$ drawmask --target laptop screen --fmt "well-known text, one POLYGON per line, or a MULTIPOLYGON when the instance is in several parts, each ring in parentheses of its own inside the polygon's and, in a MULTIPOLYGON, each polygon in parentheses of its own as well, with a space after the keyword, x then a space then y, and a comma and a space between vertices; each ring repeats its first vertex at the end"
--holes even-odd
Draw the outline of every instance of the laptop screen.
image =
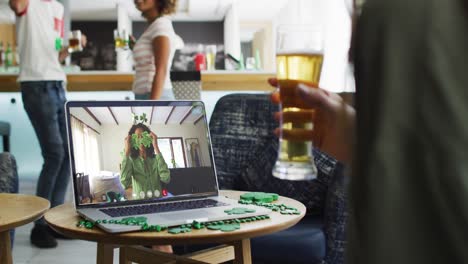
POLYGON ((206 116, 203 103, 192 101, 150 101, 88 102, 71 101, 66 104, 70 153, 76 205, 103 205, 183 198, 187 196, 212 194, 217 192, 217 183, 214 169, 206 116))

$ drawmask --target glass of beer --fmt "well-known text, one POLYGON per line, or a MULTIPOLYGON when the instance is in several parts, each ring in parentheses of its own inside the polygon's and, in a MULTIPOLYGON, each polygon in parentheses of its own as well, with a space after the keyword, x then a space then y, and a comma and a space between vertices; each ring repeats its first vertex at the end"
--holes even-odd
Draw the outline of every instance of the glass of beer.
POLYGON ((129 49, 129 34, 125 31, 127 30, 121 30, 115 29, 114 32, 114 42, 116 50, 119 49, 121 49, 125 50, 129 49))
POLYGON ((215 70, 216 59, 217 49, 216 45, 207 45, 206 48, 206 58, 207 70, 215 70))
MULTIPOLYGON (((280 109, 283 113, 313 111, 313 110, 300 109, 296 107, 294 99, 297 85, 302 83, 312 87, 318 87, 320 78, 323 59, 323 33, 321 28, 311 25, 280 25, 277 31, 277 71, 278 87, 280 94, 280 109)), ((280 122, 281 132, 279 140, 279 155, 272 172, 275 177, 287 180, 309 180, 317 178, 317 170, 312 153, 312 142, 301 138, 287 139, 283 138, 283 130, 304 130, 312 132, 313 126, 312 120, 285 120, 281 117, 280 122)))
POLYGON ((68 52, 70 53, 79 52, 83 50, 81 43, 82 36, 80 30, 74 30, 69 33, 69 41, 68 52))

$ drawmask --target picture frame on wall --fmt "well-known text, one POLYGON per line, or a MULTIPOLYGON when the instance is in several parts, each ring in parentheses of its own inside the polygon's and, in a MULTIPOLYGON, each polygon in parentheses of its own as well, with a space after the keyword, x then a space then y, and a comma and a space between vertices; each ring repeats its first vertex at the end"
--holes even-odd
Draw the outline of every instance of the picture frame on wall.
POLYGON ((202 167, 203 165, 203 160, 202 158, 200 146, 198 138, 186 138, 185 140, 187 156, 188 163, 188 167, 202 167))

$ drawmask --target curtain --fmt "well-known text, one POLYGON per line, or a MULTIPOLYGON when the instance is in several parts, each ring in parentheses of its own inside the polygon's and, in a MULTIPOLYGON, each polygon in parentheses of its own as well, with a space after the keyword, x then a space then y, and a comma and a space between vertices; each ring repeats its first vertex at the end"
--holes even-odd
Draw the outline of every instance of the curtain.
POLYGON ((101 166, 99 148, 99 135, 95 131, 91 129, 85 124, 73 117, 71 119, 72 138, 73 142, 74 154, 75 168, 76 172, 81 172, 87 175, 94 175, 98 174, 101 170, 101 166))

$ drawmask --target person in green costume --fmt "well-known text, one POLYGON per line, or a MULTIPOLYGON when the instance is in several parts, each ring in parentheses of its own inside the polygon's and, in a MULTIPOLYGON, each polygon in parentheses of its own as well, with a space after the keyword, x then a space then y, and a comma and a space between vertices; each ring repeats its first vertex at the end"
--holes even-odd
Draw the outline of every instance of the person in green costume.
POLYGON ((166 163, 159 149, 157 142, 157 135, 150 130, 146 125, 140 123, 132 126, 125 140, 125 149, 121 167, 121 172, 120 181, 126 191, 127 199, 142 199, 162 196, 162 191, 161 182, 165 183, 169 183, 170 179, 170 172, 166 163), (145 135, 151 136, 151 142, 145 145, 144 140, 145 135))

